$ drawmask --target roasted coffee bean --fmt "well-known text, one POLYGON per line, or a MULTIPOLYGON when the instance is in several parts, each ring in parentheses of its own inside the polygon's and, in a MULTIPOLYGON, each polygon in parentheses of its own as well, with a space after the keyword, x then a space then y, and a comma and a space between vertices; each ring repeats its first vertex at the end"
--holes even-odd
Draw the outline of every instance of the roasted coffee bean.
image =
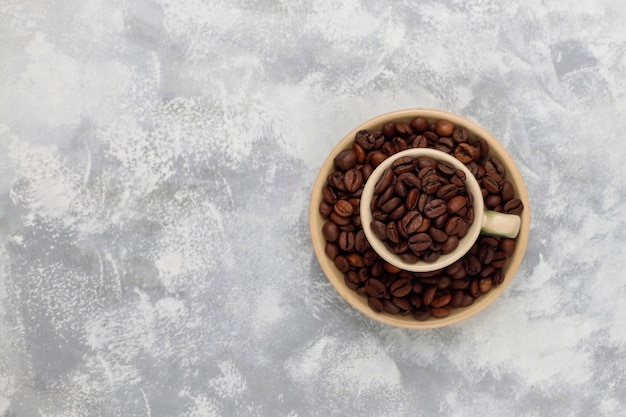
POLYGON ((499 245, 501 251, 505 252, 509 257, 512 256, 513 253, 515 249, 516 244, 514 239, 508 238, 504 239, 503 238, 499 245))
POLYGON ((446 204, 446 209, 448 213, 452 214, 456 214, 466 207, 467 207, 468 203, 467 199, 463 195, 459 195, 451 198, 446 204))
POLYGON ((446 201, 450 200, 452 197, 456 196, 459 192, 459 188, 457 185, 450 183, 451 184, 442 185, 438 190, 436 194, 438 198, 442 199, 446 201))
POLYGON ((477 256, 478 260, 484 265, 488 265, 489 264, 493 261, 494 257, 495 249, 491 246, 481 244, 478 249, 477 256))
POLYGON ((392 169, 395 174, 399 176, 401 174, 413 172, 415 165, 415 160, 411 157, 407 156, 403 156, 395 160, 392 164, 392 169))
POLYGON ((370 244, 365 235, 364 231, 361 229, 356 232, 355 237, 355 246, 354 248, 357 252, 362 253, 371 248, 370 244))
POLYGON ((505 277, 504 273, 502 269, 497 269, 492 275, 492 285, 496 286, 502 284, 502 281, 503 283, 505 277))
POLYGON ((405 173, 398 176, 397 181, 403 184, 408 188, 412 188, 419 187, 422 185, 422 181, 415 174, 411 173, 405 173))
POLYGON ((473 255, 469 255, 464 258, 466 273, 471 276, 476 275, 480 272, 481 268, 481 264, 477 257, 473 255))
POLYGON ((434 199, 425 204, 423 212, 425 216, 431 219, 435 218, 445 213, 447 209, 447 205, 445 201, 440 199, 434 199))
POLYGON ((448 316, 451 312, 451 308, 449 306, 445 306, 443 307, 434 307, 430 309, 430 313, 433 317, 438 318, 444 318, 448 316))
POLYGON ((443 182, 441 177, 436 174, 431 174, 424 177, 422 181, 421 187, 424 193, 429 194, 435 194, 439 189, 442 185, 443 182))
POLYGON ((459 143, 455 148, 453 152, 454 157, 463 163, 468 164, 473 161, 475 155, 475 151, 472 145, 465 143, 459 143))
POLYGON ((409 212, 402 218, 401 223, 403 230, 409 235, 416 233, 420 228, 423 222, 423 216, 419 212, 414 210, 409 212))
POLYGON ((523 209, 523 205, 522 201, 518 198, 514 198, 506 203, 504 206, 504 212, 508 214, 513 214, 518 215, 522 213, 523 209))
POLYGON ((419 261, 420 260, 419 256, 418 256, 411 252, 403 252, 398 255, 404 262, 411 263, 415 263, 419 261))
POLYGON ((372 173, 374 169, 374 168, 369 162, 361 167, 361 171, 363 176, 363 180, 366 181, 368 180, 372 173))
POLYGON ((394 187, 390 186, 381 194, 376 202, 375 206, 379 208, 388 201, 392 198, 394 197, 395 193, 394 187))
POLYGON ((384 203, 381 207, 381 210, 386 213, 390 213, 398 207, 399 205, 403 204, 402 200, 398 197, 393 197, 388 201, 384 203))
POLYGON ((383 267, 385 271, 391 274, 397 274, 401 272, 402 270, 398 267, 389 263, 390 262, 384 262, 383 267))
POLYGON ((435 124, 435 127, 436 133, 440 135, 440 136, 447 137, 452 136, 453 132, 454 132, 455 126, 451 121, 443 119, 439 119, 435 124))
POLYGON ((349 253, 349 254, 345 256, 351 268, 361 268, 365 266, 365 264, 363 258, 360 254, 354 253, 349 253))
POLYGON ((458 247, 459 243, 459 238, 456 236, 449 236, 446 240, 446 241, 442 243, 441 247, 441 251, 442 255, 445 255, 451 253, 458 247))
POLYGON ((395 221, 399 220, 405 216, 406 212, 407 212, 406 207, 404 204, 400 204, 393 212, 391 212, 389 217, 390 219, 395 221))
POLYGON ((393 188, 395 195, 403 199, 405 199, 408 192, 408 188, 407 188, 406 184, 400 181, 396 181, 395 185, 393 188))
POLYGON ((327 185, 323 188, 323 199, 327 204, 334 205, 337 200, 337 196, 334 190, 331 186, 327 185))
POLYGON ((410 211, 415 209, 417 206, 418 199, 419 195, 419 190, 416 188, 411 188, 407 193, 406 199, 405 200, 405 204, 406 208, 410 211))
POLYGON ((340 232, 339 228, 337 224, 331 221, 326 221, 322 227, 322 233, 324 237, 327 242, 335 242, 339 239, 340 232))
POLYGON ((382 301, 378 299, 373 297, 368 297, 368 304, 370 308, 374 311, 379 313, 383 311, 383 306, 382 301))
POLYGON ((486 207, 493 210, 494 209, 500 205, 502 200, 501 196, 498 194, 489 194, 488 196, 484 198, 484 202, 486 207))
POLYGON ((386 228, 386 233, 387 239, 396 244, 400 242, 400 238, 399 233, 396 222, 390 221, 392 222, 387 223, 386 228))
POLYGON ((419 233, 409 237, 409 249, 417 254, 422 252, 428 249, 432 245, 433 239, 429 234, 425 233, 419 233))
POLYGON ((348 252, 353 250, 355 246, 355 236, 353 232, 350 232, 342 231, 339 236, 338 240, 338 244, 341 250, 348 252))
POLYGON ((434 148, 439 140, 439 136, 433 131, 427 131, 423 133, 423 134, 427 141, 429 146, 430 147, 434 148))
POLYGON ((383 135, 388 139, 390 139, 396 136, 397 131, 396 130, 396 123, 392 121, 391 121, 384 124, 382 130, 383 135))
POLYGON ((320 204, 319 209, 319 213, 323 216, 321 217, 326 217, 331 213, 333 209, 331 205, 324 201, 321 203, 320 204))
POLYGON ((444 228, 445 233, 450 236, 454 236, 458 234, 462 229, 465 224, 465 222, 461 217, 457 216, 450 216, 446 221, 444 228))
POLYGON ((339 255, 334 258, 334 263, 338 270, 342 272, 343 273, 347 273, 350 269, 350 265, 347 258, 343 255, 339 255))
POLYGON ((344 173, 340 171, 336 171, 334 172, 328 176, 327 180, 328 184, 337 190, 342 190, 340 191, 346 190, 345 184, 344 181, 344 173))
POLYGON ((374 193, 379 194, 383 192, 391 186, 394 176, 393 170, 387 168, 383 173, 380 178, 376 184, 374 188, 374 193))
POLYGON ((448 275, 442 275, 437 277, 437 286, 438 290, 444 290, 449 288, 451 284, 452 280, 452 278, 448 275))
POLYGON ((437 261, 441 255, 441 251, 436 251, 432 249, 434 245, 430 249, 425 252, 422 257, 425 262, 427 262, 432 263, 437 261))
POLYGON ((357 164, 363 164, 365 161, 367 154, 365 150, 357 143, 355 142, 353 145, 353 150, 355 153, 357 161, 357 164))
POLYGON ((505 265, 509 258, 507 254, 503 251, 496 251, 493 256, 493 258, 490 264, 496 268, 501 268, 505 265))
POLYGON ((344 176, 343 181, 345 185, 345 189, 350 192, 354 192, 360 188, 363 184, 363 175, 361 171, 353 168, 347 171, 344 176))
POLYGON ((494 194, 500 192, 501 187, 500 183, 498 179, 492 175, 488 174, 482 178, 482 184, 485 189, 489 192, 494 194))
POLYGON ((346 171, 352 168, 356 165, 357 161, 356 153, 352 149, 348 149, 340 152, 334 159, 334 165, 342 171, 346 171))
POLYGON ((413 132, 410 126, 406 123, 400 122, 401 123, 396 123, 396 130, 397 134, 403 137, 407 137, 413 132))
POLYGON ((447 238, 448 240, 448 236, 443 230, 433 227, 432 227, 428 230, 428 234, 430 235, 434 242, 436 242, 440 243, 445 242, 447 238))
POLYGON ((511 200, 515 197, 514 189, 512 184, 510 181, 506 180, 502 182, 501 193, 502 202, 506 203, 507 202, 511 200))
POLYGON ((492 279, 489 277, 484 277, 486 278, 481 278, 479 281, 479 289, 482 294, 486 293, 491 289, 492 285, 492 279))
POLYGON ((353 210, 353 206, 347 201, 342 199, 337 201, 334 206, 333 209, 336 214, 342 217, 348 217, 352 215, 353 210))
POLYGON ((454 142, 452 138, 448 137, 442 137, 435 146, 435 149, 448 154, 452 153, 452 152, 454 148, 454 142))
POLYGON ((387 290, 384 284, 380 281, 374 278, 372 278, 367 281, 365 285, 365 289, 366 293, 372 297, 377 298, 384 298, 387 294, 387 290))
POLYGON ((407 314, 411 311, 412 307, 412 305, 410 301, 405 298, 392 298, 391 302, 400 309, 400 314, 407 314))
POLYGON ((452 136, 455 142, 460 143, 468 142, 470 136, 469 132, 466 128, 462 127, 457 127, 454 131, 452 136))
POLYGON ((505 170, 504 166, 500 160, 497 157, 493 156, 485 163, 485 169, 488 171, 494 171, 501 177, 505 175, 505 170))
POLYGON ((420 116, 416 117, 411 120, 410 125, 413 131, 419 134, 424 132, 428 130, 430 122, 425 118, 420 116))
POLYGON ((428 320, 431 316, 430 311, 427 309, 421 308, 417 308, 412 311, 412 315, 416 320, 420 321, 424 321, 428 320))
POLYGON ((350 224, 351 220, 350 216, 344 217, 343 217, 339 215, 334 211, 329 215, 329 219, 335 223, 339 226, 346 226, 350 224))
POLYGON ((390 314, 398 314, 400 313, 400 309, 388 299, 384 299, 382 300, 383 310, 386 312, 390 314))
POLYGON ((430 306, 435 297, 436 291, 437 291, 437 287, 435 286, 431 286, 426 288, 422 295, 422 304, 425 306, 430 306))
POLYGON ((366 159, 366 161, 370 160, 369 161, 374 168, 381 164, 388 156, 386 155, 381 151, 375 151, 368 155, 366 159))
POLYGON ((355 142, 362 148, 367 151, 374 149, 376 145, 376 137, 370 132, 366 130, 362 130, 357 132, 355 138, 355 142))
POLYGON ((450 293, 444 293, 442 294, 437 294, 430 304, 431 307, 436 308, 444 307, 450 303, 452 297, 450 293))
POLYGON ((377 220, 373 220, 370 224, 370 227, 375 236, 382 240, 386 239, 387 235, 386 234, 386 223, 377 220))
POLYGON ((470 281, 470 284, 468 288, 469 295, 470 295, 474 298, 480 297, 481 293, 478 279, 474 279, 470 281))
MULTIPOLYGON (((451 288, 453 289, 462 290, 467 289, 469 286, 469 282, 467 279, 461 278, 463 279, 454 279, 451 284, 451 288)), ((464 269, 461 271, 466 274, 464 269)))
POLYGON ((329 259, 334 260, 341 253, 338 245, 330 242, 327 242, 325 246, 325 252, 329 259))
POLYGON ((403 297, 407 295, 411 292, 412 288, 412 284, 411 284, 410 280, 402 278, 393 282, 390 287, 391 294, 395 297, 403 297))

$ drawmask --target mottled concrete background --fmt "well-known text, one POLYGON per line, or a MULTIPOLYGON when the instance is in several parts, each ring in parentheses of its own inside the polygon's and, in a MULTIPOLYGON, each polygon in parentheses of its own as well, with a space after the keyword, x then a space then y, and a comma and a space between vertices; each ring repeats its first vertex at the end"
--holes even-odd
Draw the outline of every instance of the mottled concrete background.
POLYGON ((0 416, 190 416, 626 416, 626 101, 626 4, 622 1, 521 1, 225 0, 88 0, 44 1, 1 0, 0 8, 0 416), (527 183, 532 205, 531 241, 521 270, 502 298, 477 317, 449 328, 419 332, 387 328, 356 313, 335 293, 318 266, 309 241, 307 211, 310 188, 325 157, 344 134, 373 115, 405 107, 433 107, 463 114, 492 131, 515 157, 527 183))

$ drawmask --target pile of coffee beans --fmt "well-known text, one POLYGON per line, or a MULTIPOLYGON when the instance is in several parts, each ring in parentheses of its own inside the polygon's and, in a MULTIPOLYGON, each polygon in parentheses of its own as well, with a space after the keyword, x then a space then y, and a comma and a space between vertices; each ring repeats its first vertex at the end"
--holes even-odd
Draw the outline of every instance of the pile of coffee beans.
POLYGON ((373 219, 370 224, 372 232, 382 241, 389 251, 396 254, 408 263, 415 263, 421 260, 429 263, 434 262, 442 255, 448 254, 455 250, 473 222, 474 216, 472 205, 472 197, 465 188, 465 173, 448 162, 424 156, 416 159, 409 156, 402 156, 394 161, 390 167, 385 170, 375 185, 371 207, 373 219))
POLYGON ((375 311, 395 314, 410 315, 418 320, 447 317, 452 309, 469 306, 479 297, 504 281, 504 267, 515 248, 515 239, 481 236, 465 256, 445 269, 424 273, 416 273, 402 270, 384 261, 371 247, 363 232, 360 217, 360 197, 365 183, 375 168, 391 155, 409 148, 433 148, 452 155, 464 164, 479 182, 486 209, 518 215, 523 211, 522 201, 516 197, 512 184, 507 180, 504 166, 497 158, 490 155, 488 143, 482 138, 471 136, 468 130, 447 120, 429 120, 423 117, 417 117, 407 122, 401 121, 389 122, 374 131, 361 130, 357 133, 352 146, 340 152, 334 159, 334 170, 328 177, 319 211, 326 220, 321 230, 326 241, 325 253, 344 276, 346 286, 367 298, 369 306, 375 311))

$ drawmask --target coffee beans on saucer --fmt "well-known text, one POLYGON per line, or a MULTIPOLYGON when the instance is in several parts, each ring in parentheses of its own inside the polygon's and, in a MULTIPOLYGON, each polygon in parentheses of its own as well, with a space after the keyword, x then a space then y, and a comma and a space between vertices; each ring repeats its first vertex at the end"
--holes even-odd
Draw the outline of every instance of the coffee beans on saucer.
MULTIPOLYGON (((417 320, 446 317, 453 309, 466 307, 504 281, 504 268, 515 249, 516 239, 481 236, 465 256, 444 269, 426 273, 404 271, 384 261, 371 247, 362 229, 360 215, 360 197, 365 183, 375 168, 390 156, 409 148, 432 148, 448 153, 463 163, 479 182, 486 209, 519 215, 524 208, 512 185, 506 178, 505 167, 497 158, 489 154, 489 145, 484 139, 471 135, 469 131, 446 120, 429 120, 423 117, 416 117, 408 121, 387 122, 377 130, 363 130, 356 133, 352 146, 340 152, 334 159, 334 167, 323 188, 319 212, 325 220, 321 229, 325 240, 325 253, 344 276, 345 285, 367 298, 369 307, 375 311, 395 314, 410 315, 417 320)), ((453 248, 456 239, 461 239, 472 220, 471 197, 464 192, 463 179, 456 171, 432 161, 399 161, 381 179, 371 208, 376 225, 372 224, 375 233, 401 256, 414 257, 427 261, 453 248)))

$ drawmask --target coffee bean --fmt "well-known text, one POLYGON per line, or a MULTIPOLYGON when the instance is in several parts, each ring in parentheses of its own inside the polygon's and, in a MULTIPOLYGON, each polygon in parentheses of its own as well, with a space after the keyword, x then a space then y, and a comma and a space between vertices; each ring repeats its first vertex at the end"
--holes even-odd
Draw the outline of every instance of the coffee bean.
POLYGON ((362 130, 356 133, 355 142, 362 148, 367 151, 374 149, 376 144, 376 139, 374 135, 370 132, 366 130, 362 130))
POLYGON ((515 194, 513 186, 511 182, 507 180, 506 180, 502 182, 501 193, 502 202, 506 203, 507 202, 511 200, 515 197, 515 194))
POLYGON ((374 311, 379 313, 383 311, 383 306, 382 301, 378 299, 373 297, 368 297, 368 304, 370 308, 374 311))
POLYGON ((400 311, 399 315, 400 314, 404 315, 410 313, 412 306, 411 302, 405 298, 394 298, 390 301, 396 306, 397 306, 400 311))
POLYGON ((390 139, 396 136, 397 131, 396 130, 396 123, 392 121, 391 121, 384 124, 382 130, 383 135, 388 139, 390 139))
POLYGON ((383 153, 383 152, 379 151, 375 151, 368 155, 368 158, 366 158, 366 162, 369 158, 369 161, 374 168, 381 164, 388 156, 383 153))
POLYGON ((396 128, 397 134, 403 137, 407 137, 413 132, 410 126, 406 123, 400 122, 401 123, 396 123, 396 128))
POLYGON ((407 279, 399 279, 391 284, 390 289, 391 294, 395 297, 403 297, 407 295, 411 292, 412 288, 411 282, 407 279))
POLYGON ((455 148, 453 152, 454 157, 463 163, 466 164, 470 163, 474 159, 475 151, 473 147, 468 143, 459 143, 455 148))
POLYGON ((342 250, 346 252, 352 251, 354 249, 355 245, 355 237, 354 233, 350 232, 342 231, 339 236, 338 240, 338 244, 341 249, 342 250))
POLYGON ((452 135, 454 131, 455 127, 453 123, 448 120, 443 119, 439 119, 435 124, 435 129, 437 134, 444 137, 448 137, 452 135))
POLYGON ((522 201, 518 198, 514 198, 506 203, 504 206, 504 212, 508 214, 513 214, 518 215, 522 213, 524 207, 522 201))
POLYGON ((408 211, 413 210, 417 207, 417 205, 419 194, 419 190, 416 188, 411 188, 407 193, 407 195, 405 201, 405 205, 408 211))
POLYGON ((451 253, 458 247, 459 243, 459 238, 456 236, 449 236, 446 240, 441 246, 441 251, 442 255, 445 255, 451 253))
POLYGON ((390 213, 389 218, 392 220, 396 221, 401 219, 406 213, 407 212, 406 207, 404 204, 400 204, 395 210, 390 213))
POLYGON ((405 156, 397 159, 392 163, 392 169, 394 173, 398 176, 405 173, 409 173, 413 171, 415 166, 415 160, 411 157, 405 156))
POLYGON ((402 218, 401 223, 402 227, 407 234, 411 235, 417 232, 421 226, 423 222, 423 217, 419 211, 410 211, 402 218))
POLYGON ((334 159, 334 163, 337 168, 344 172, 352 168, 356 165, 357 161, 356 153, 351 149, 345 150, 340 152, 334 159))
POLYGON ((340 251, 339 246, 333 243, 329 242, 327 242, 325 246, 325 252, 329 259, 333 260, 338 256, 340 255, 340 251))
POLYGON ((430 309, 430 313, 433 317, 438 318, 444 318, 448 316, 451 312, 451 308, 449 306, 445 306, 443 307, 434 307, 430 309))
POLYGON ((442 185, 442 179, 439 175, 435 174, 431 174, 424 177, 421 184, 423 191, 428 194, 435 194, 442 185))
POLYGON ((417 254, 426 250, 432 245, 433 241, 432 237, 426 233, 419 233, 409 237, 409 247, 413 252, 417 254))
POLYGON ((351 216, 353 211, 353 207, 348 201, 344 200, 338 200, 335 204, 333 208, 334 212, 341 217, 347 217, 351 216))
POLYGON ((454 131, 452 136, 455 142, 460 143, 468 142, 470 136, 469 132, 466 128, 462 127, 457 127, 454 131))
POLYGON ((384 203, 381 207, 381 210, 386 213, 390 213, 398 207, 399 205, 403 204, 402 200, 398 197, 393 197, 388 201, 384 203))
POLYGON ((516 244, 514 239, 508 238, 504 239, 503 238, 499 245, 501 251, 505 252, 509 257, 512 256, 513 253, 515 249, 516 244))
POLYGON ((386 223, 377 220, 373 220, 370 224, 370 227, 375 236, 382 240, 386 239, 386 223))
POLYGON ((377 201, 376 202, 375 207, 379 208, 392 198, 395 196, 395 188, 391 186, 389 186, 385 191, 381 193, 377 201))
POLYGON ((504 251, 496 251, 493 256, 493 258, 490 264, 496 268, 502 268, 506 263, 509 257, 504 251))
POLYGON ((322 233, 324 237, 327 242, 335 242, 338 240, 340 232, 339 228, 337 224, 331 221, 326 221, 322 227, 322 233))
POLYGON ((492 175, 488 174, 486 176, 482 178, 482 184, 485 189, 489 192, 494 194, 500 192, 501 186, 499 180, 492 175))
POLYGON ((422 305, 426 306, 430 306, 435 297, 436 291, 437 291, 437 287, 436 286, 432 286, 427 288, 426 288, 422 295, 422 305))
POLYGON ((400 238, 399 233, 396 222, 391 222, 387 223, 386 228, 386 233, 387 239, 396 244, 400 242, 400 238))
POLYGON ((363 183, 363 175, 361 171, 353 168, 347 171, 344 176, 343 181, 345 185, 346 190, 350 192, 354 192, 360 188, 363 183))
POLYGON ((457 185, 450 183, 452 184, 447 184, 442 186, 438 189, 436 194, 438 198, 442 199, 446 201, 450 200, 451 198, 455 196, 459 193, 459 189, 457 185))
POLYGON ((465 268, 466 271, 468 275, 475 275, 479 273, 481 269, 481 264, 477 257, 473 255, 469 255, 464 258, 465 268))
POLYGON ((449 304, 451 300, 452 296, 450 293, 443 293, 445 294, 438 295, 434 298, 430 304, 431 307, 438 308, 443 307, 449 304))
POLYGON ((350 265, 347 258, 343 255, 339 255, 334 258, 334 263, 338 270, 344 273, 348 272, 350 269, 350 265))
POLYGON ((450 216, 446 221, 444 228, 445 233, 450 236, 458 235, 465 223, 461 217, 457 216, 450 216))
POLYGON ((377 298, 384 298, 387 294, 387 290, 384 284, 380 281, 376 279, 372 278, 367 281, 365 285, 365 289, 366 293, 372 297, 377 298))
POLYGON ((353 150, 355 153, 357 161, 357 164, 363 164, 365 161, 367 154, 365 150, 357 143, 355 142, 353 145, 353 150))
POLYGON ((492 285, 492 280, 490 277, 486 277, 479 280, 479 289, 482 294, 486 293, 491 289, 492 285))
POLYGON ((356 253, 351 253, 345 256, 346 260, 347 258, 348 263, 351 268, 361 268, 365 266, 365 264, 364 260, 362 256, 356 253))
MULTIPOLYGON (((453 197, 446 203, 446 209, 448 213, 452 214, 456 214, 460 212, 463 208, 467 207, 468 202, 466 198, 461 195, 453 197)), ((472 222, 467 222, 470 223, 472 222)))
POLYGON ((319 212, 322 216, 323 217, 327 217, 332 211, 333 210, 331 205, 324 201, 321 202, 319 208, 319 212))
POLYGON ((410 123, 410 125, 414 132, 418 133, 422 133, 428 130, 429 126, 429 122, 426 118, 420 116, 413 118, 410 123))
POLYGON ((383 173, 380 178, 376 184, 374 188, 374 193, 378 195, 390 187, 394 178, 394 174, 391 168, 387 168, 383 173))
POLYGON ((351 220, 350 216, 344 217, 339 215, 334 211, 329 215, 329 219, 335 223, 339 226, 346 226, 350 224, 351 220))
POLYGON ((445 213, 447 209, 447 205, 445 201, 440 199, 434 199, 427 203, 424 208, 424 212, 425 216, 432 219, 441 215, 445 213))

